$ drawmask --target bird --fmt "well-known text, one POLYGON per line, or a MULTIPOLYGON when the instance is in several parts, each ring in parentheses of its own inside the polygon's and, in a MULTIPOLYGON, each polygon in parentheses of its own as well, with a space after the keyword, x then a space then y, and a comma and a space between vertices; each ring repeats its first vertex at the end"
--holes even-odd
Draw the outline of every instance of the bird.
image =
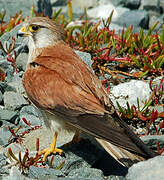
POLYGON ((132 163, 154 157, 158 155, 157 153, 146 146, 143 142, 123 120, 119 116, 106 90, 99 79, 93 72, 90 67, 88 67, 68 44, 64 40, 64 33, 60 26, 54 21, 46 17, 33 17, 24 22, 22 26, 17 33, 17 35, 26 38, 28 42, 29 53, 25 73, 24 71, 22 82, 28 97, 32 104, 40 110, 43 116, 46 126, 54 131, 55 133, 53 141, 49 148, 41 150, 39 154, 43 156, 43 161, 45 161, 48 155, 57 153, 62 154, 63 150, 56 147, 57 135, 63 130, 75 133, 73 140, 77 142, 79 133, 83 132, 95 138, 109 154, 113 156, 119 163, 125 166, 129 166, 128 162, 132 163))

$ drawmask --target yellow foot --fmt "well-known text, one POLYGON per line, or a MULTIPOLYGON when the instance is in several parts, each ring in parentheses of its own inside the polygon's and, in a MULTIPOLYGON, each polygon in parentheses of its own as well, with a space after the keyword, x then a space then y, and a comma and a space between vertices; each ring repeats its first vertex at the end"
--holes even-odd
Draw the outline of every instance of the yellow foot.
POLYGON ((59 154, 61 155, 63 151, 63 150, 56 148, 56 143, 58 134, 56 131, 54 137, 52 144, 50 144, 50 148, 48 148, 44 149, 37 154, 41 155, 44 154, 42 161, 44 161, 42 162, 46 161, 47 156, 53 153, 54 154, 58 153, 59 154))

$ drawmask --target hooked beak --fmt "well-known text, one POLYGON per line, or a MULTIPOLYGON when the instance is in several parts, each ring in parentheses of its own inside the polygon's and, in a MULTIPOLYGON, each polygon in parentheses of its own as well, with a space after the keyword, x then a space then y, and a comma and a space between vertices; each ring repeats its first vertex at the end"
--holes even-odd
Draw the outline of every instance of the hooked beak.
POLYGON ((26 28, 23 26, 17 33, 17 38, 20 37, 24 37, 29 35, 29 34, 26 28))

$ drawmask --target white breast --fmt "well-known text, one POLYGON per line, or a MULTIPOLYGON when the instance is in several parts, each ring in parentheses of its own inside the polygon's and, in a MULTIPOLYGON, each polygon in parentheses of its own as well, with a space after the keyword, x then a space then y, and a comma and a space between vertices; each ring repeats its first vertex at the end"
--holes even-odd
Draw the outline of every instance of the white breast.
POLYGON ((58 133, 63 130, 68 131, 74 132, 77 130, 72 126, 67 124, 66 122, 67 121, 62 118, 54 114, 52 114, 46 111, 42 110, 41 111, 45 125, 53 131, 58 132, 58 133))

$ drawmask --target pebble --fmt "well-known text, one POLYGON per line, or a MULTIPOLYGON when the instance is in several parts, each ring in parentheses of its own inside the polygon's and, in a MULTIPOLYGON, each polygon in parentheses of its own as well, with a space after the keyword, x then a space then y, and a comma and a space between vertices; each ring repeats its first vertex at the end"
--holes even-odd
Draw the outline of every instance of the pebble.
POLYGON ((18 93, 20 94, 24 94, 25 92, 25 90, 22 83, 22 78, 18 75, 20 74, 15 74, 12 79, 12 81, 8 83, 8 88, 5 90, 8 91, 10 90, 11 92, 12 90, 9 89, 9 87, 13 89, 13 91, 18 93))
POLYGON ((133 24, 136 27, 142 27, 144 29, 148 29, 149 23, 149 15, 147 11, 143 10, 135 10, 131 11, 127 11, 122 14, 119 19, 116 20, 116 23, 123 26, 124 24, 126 28, 127 27, 128 27, 133 24), (127 20, 128 18, 128 22, 127 20))
POLYGON ((132 106, 134 104, 137 108, 137 98, 139 99, 140 107, 141 109, 144 105, 143 101, 144 102, 147 101, 149 99, 151 92, 150 87, 149 89, 149 84, 145 82, 138 80, 131 80, 130 82, 122 83, 118 85, 113 87, 113 88, 110 92, 110 97, 112 101, 113 102, 115 107, 118 108, 116 101, 120 104, 121 107, 127 108, 127 107, 126 103, 129 102, 129 105, 132 106))
POLYGON ((126 180, 163 180, 164 178, 164 156, 157 156, 157 157, 150 159, 146 161, 140 162, 135 164, 131 167, 129 168, 128 173, 126 177, 126 180))
POLYGON ((142 136, 141 139, 146 145, 152 148, 156 149, 157 148, 157 144, 155 143, 159 142, 161 147, 164 147, 164 135, 150 135, 148 136, 142 136))
POLYGON ((89 53, 78 51, 77 50, 75 51, 78 56, 91 68, 92 67, 92 63, 93 63, 91 59, 91 55, 89 53))
POLYGON ((43 178, 44 176, 44 179, 55 178, 62 177, 66 176, 59 170, 54 169, 50 168, 46 169, 45 168, 41 168, 33 166, 30 166, 28 177, 30 178, 34 178, 38 179, 42 177, 43 178))
POLYGON ((11 131, 10 133, 8 126, 10 125, 2 125, 0 128, 0 145, 6 146, 6 144, 7 146, 9 142, 8 142, 10 135, 11 137, 11 131))
POLYGON ((4 123, 7 121, 14 124, 16 119, 19 117, 19 112, 17 111, 10 110, 4 109, 0 109, 0 121, 2 121, 4 123))
POLYGON ((15 110, 27 104, 27 102, 21 94, 14 92, 5 92, 4 95, 4 105, 6 109, 11 110, 15 110))
POLYGON ((24 118, 29 122, 30 122, 30 123, 32 127, 35 126, 39 126, 43 125, 44 122, 42 120, 41 115, 38 110, 38 109, 33 106, 30 105, 22 107, 22 109, 20 111, 20 120, 19 124, 23 127, 28 127, 28 125, 21 119, 24 118))

